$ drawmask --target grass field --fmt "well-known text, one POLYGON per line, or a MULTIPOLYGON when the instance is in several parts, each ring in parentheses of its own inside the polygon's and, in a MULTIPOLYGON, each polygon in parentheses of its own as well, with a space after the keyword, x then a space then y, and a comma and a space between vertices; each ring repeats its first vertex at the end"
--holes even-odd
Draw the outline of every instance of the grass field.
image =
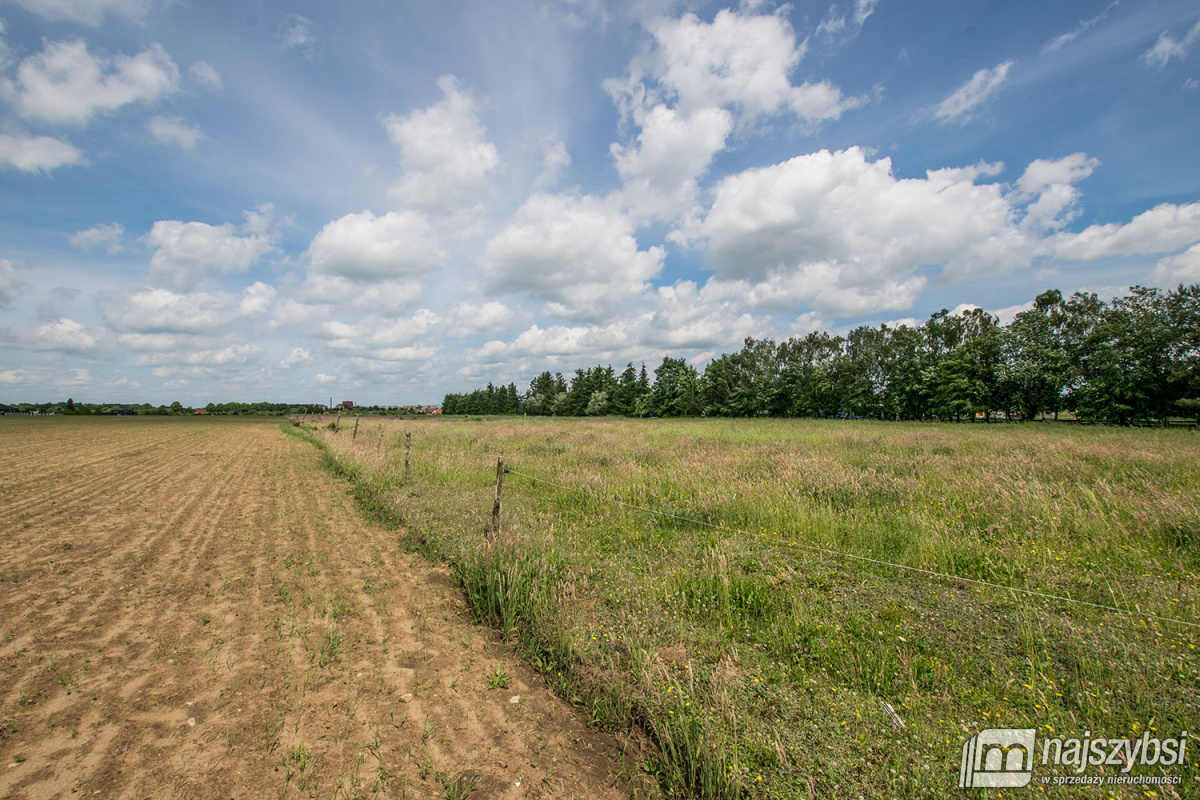
POLYGON ((343 481, 329 474, 312 445, 281 433, 278 420, 0 417, 0 797, 10 800, 54 798, 418 798, 620 798, 611 778, 621 769, 617 739, 593 732, 490 629, 471 623, 448 571, 402 549, 396 529, 365 521, 343 481))
MULTIPOLYGON (((767 797, 1159 797, 1200 797, 1200 746, 1191 746, 1185 766, 1134 766, 1132 775, 1180 775, 1179 785, 958 790, 960 752, 966 739, 987 728, 1037 728, 1039 737, 1174 737, 1197 728, 1200 682, 1200 438, 1193 432, 1030 425, 939 425, 800 421, 475 419, 364 420, 357 434, 304 424, 297 429, 326 449, 328 464, 353 479, 360 502, 387 522, 406 525, 407 546, 453 565, 475 612, 522 643, 526 656, 568 700, 585 708, 599 727, 647 730, 659 748, 639 764, 670 794, 767 797), (487 546, 498 453, 507 464, 502 537, 487 546), (1073 603, 981 585, 977 580, 1083 602, 1073 603), (403 473, 405 431, 412 434, 412 476, 403 473)), ((1088 775, 1122 774, 1110 766, 1088 768, 1088 775)), ((1072 772, 1037 768, 1037 778, 1072 772)))

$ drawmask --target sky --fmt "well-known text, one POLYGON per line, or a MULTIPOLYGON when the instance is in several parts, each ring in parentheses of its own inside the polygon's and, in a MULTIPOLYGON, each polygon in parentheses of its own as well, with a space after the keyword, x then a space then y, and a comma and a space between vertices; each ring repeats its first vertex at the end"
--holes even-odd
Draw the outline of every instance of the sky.
POLYGON ((982 307, 1006 321, 1047 288, 1117 295, 1134 285, 1169 287, 1200 282, 1200 8, 1194 1, 1116 0, 852 0, 728 5, 664 0, 462 0, 440 3, 363 0, 347 3, 258 0, 0 0, 0 401, 11 402, 341 402, 393 405, 440 402, 442 394, 513 381, 523 390, 538 372, 684 357, 699 368, 750 336, 780 339, 871 324, 918 324, 942 308, 982 307))

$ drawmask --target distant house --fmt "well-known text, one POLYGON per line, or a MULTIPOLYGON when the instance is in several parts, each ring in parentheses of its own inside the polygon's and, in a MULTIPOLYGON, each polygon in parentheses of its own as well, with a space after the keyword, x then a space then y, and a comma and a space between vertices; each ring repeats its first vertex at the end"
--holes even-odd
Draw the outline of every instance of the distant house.
POLYGON ((15 408, 6 404, 0 403, 0 414, 6 414, 15 413, 19 410, 15 408))
POLYGON ((108 415, 112 415, 131 416, 136 415, 136 411, 132 409, 127 409, 118 408, 107 411, 108 415))
POLYGON ((193 411, 194 415, 205 415, 208 413, 206 408, 198 408, 193 411))
POLYGON ((354 401, 350 400, 342 401, 341 406, 345 409, 350 409, 354 408, 354 401))

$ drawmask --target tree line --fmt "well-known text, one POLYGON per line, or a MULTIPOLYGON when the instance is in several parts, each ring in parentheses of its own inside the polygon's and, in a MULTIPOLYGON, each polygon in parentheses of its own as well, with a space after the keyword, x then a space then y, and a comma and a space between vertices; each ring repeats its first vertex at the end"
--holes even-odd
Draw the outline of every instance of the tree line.
POLYGON ((576 370, 569 381, 561 373, 541 372, 522 395, 513 383, 444 396, 443 414, 516 414, 574 416, 852 417, 918 420, 955 420, 1000 414, 1010 418, 1031 419, 1066 411, 1081 419, 1128 424, 1141 421, 1163 422, 1173 417, 1200 418, 1200 283, 1170 290, 1134 286, 1128 294, 1105 303, 1094 293, 1076 293, 1067 299, 1056 289, 1038 295, 1031 309, 1020 312, 1006 326, 981 308, 954 315, 943 308, 920 326, 859 326, 842 337, 819 331, 784 341, 747 338, 741 351, 716 357, 701 372, 681 358, 665 356, 651 383, 644 363, 638 371, 631 362, 618 374, 611 365, 576 370))

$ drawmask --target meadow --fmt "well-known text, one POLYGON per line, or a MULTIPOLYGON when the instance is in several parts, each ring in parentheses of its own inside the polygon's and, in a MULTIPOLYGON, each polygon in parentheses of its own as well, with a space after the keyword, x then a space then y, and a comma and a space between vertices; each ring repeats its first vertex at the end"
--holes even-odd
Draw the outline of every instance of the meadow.
MULTIPOLYGON (((1192 746, 1185 766, 1134 767, 1132 775, 1181 775, 1175 787, 1106 786, 1099 790, 1041 785, 1014 790, 956 789, 963 743, 984 728, 1036 728, 1040 737, 1171 737, 1195 728, 1200 696, 1200 439, 1193 431, 1082 427, 1050 424, 968 425, 831 421, 436 418, 351 422, 308 417, 289 429, 324 448, 328 466, 352 479, 360 505, 403 531, 406 547, 451 565, 474 613, 513 639, 560 696, 585 710, 595 726, 653 742, 621 765, 627 776, 650 775, 667 796, 813 798, 987 796, 1187 797, 1200 795, 1200 747, 1192 746), (489 537, 498 455, 506 465, 501 535, 489 537), (405 476, 405 433, 412 435, 411 473, 405 476)), ((1115 767, 1093 767, 1088 774, 1117 775, 1115 767)))

